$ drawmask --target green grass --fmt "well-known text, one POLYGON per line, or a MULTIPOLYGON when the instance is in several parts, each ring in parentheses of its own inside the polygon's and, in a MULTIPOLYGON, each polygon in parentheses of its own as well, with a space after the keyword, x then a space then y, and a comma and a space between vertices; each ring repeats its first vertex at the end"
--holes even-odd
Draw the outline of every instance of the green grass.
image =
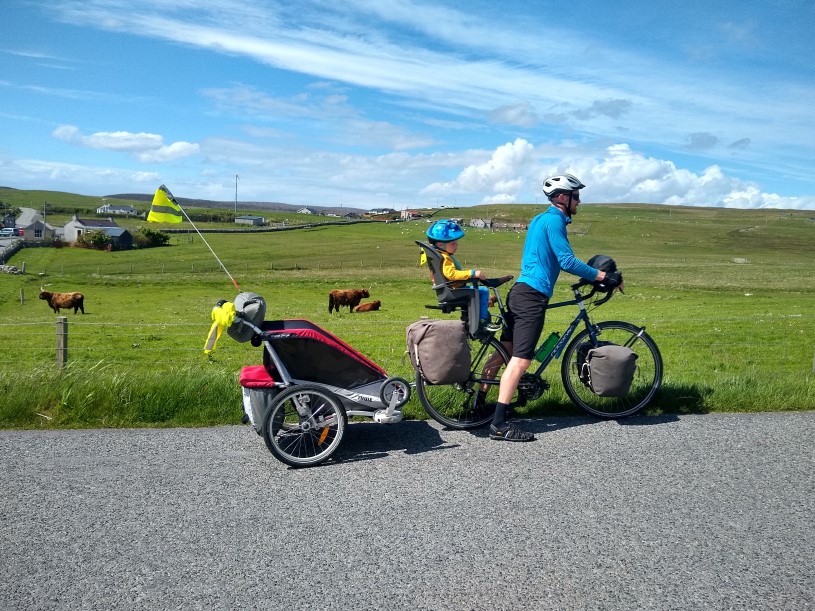
MULTIPOLYGON (((241 416, 238 372, 242 366, 261 362, 261 350, 223 336, 209 359, 202 352, 211 321, 210 312, 216 299, 235 297, 235 289, 200 236, 174 236, 167 248, 107 253, 76 249, 31 248, 20 251, 9 263, 26 268, 25 276, 0 274, 0 428, 187 426, 238 422, 241 416), (81 290, 86 296, 86 315, 69 313, 69 366, 60 372, 55 365, 55 314, 37 297, 41 284, 54 291, 81 290)), ((815 409, 815 317, 812 306, 815 287, 809 276, 815 248, 813 212, 727 210, 630 205, 584 205, 572 227, 572 246, 583 260, 598 252, 613 255, 626 276, 626 292, 595 312, 595 320, 614 319, 644 324, 659 346, 665 361, 664 388, 648 413, 689 413, 815 409)), ((418 249, 412 241, 422 238, 427 222, 334 226, 267 234, 205 234, 206 240, 242 288, 262 294, 268 302, 267 318, 305 318, 326 327, 395 375, 412 378, 412 371, 404 356, 404 327, 424 315, 440 315, 423 307, 434 301, 426 270, 417 267, 418 249), (326 312, 329 289, 364 286, 383 303, 382 310, 364 315, 326 312)), ((469 229, 460 247, 460 261, 494 274, 517 273, 524 234, 469 229)), ((543 207, 515 205, 462 208, 445 214, 526 222, 543 207)), ((576 414, 559 385, 556 367, 547 376, 553 388, 525 410, 530 414, 576 414)), ((574 312, 569 308, 549 311, 546 329, 562 328, 574 312)), ((410 418, 426 417, 415 397, 404 410, 410 418)), ((563 274, 555 299, 568 298, 569 275, 563 274)))

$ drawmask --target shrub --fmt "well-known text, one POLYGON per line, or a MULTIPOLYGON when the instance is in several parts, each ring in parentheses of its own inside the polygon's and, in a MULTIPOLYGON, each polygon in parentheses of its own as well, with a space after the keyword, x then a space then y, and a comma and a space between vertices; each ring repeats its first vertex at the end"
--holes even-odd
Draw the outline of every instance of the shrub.
POLYGON ((76 242, 78 246, 98 250, 109 250, 112 246, 112 238, 102 230, 96 230, 81 234, 77 239, 76 242))
POLYGON ((169 234, 164 233, 160 231, 150 229, 146 227, 141 227, 134 233, 134 248, 149 248, 168 245, 167 244, 170 238, 169 234))

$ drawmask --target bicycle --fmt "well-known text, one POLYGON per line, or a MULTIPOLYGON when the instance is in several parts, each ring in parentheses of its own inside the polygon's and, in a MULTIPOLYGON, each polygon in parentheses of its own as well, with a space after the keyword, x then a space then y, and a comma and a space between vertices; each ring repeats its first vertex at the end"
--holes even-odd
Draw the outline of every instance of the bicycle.
MULTIPOLYGON (((645 408, 660 389, 663 370, 662 358, 656 343, 645 331, 645 327, 622 321, 592 322, 588 313, 612 299, 613 291, 605 292, 592 283, 583 281, 570 285, 575 299, 549 304, 548 310, 575 305, 579 311, 561 335, 549 353, 545 355, 534 370, 522 375, 509 407, 519 407, 539 398, 551 386, 541 375, 555 359, 561 358, 561 377, 566 394, 575 405, 598 418, 615 419, 630 416, 645 408), (597 396, 587 382, 584 367, 588 350, 610 344, 628 347, 637 354, 635 375, 628 392, 622 397, 597 396), (583 329, 576 331, 582 323, 583 329)), ((471 350, 471 367, 468 382, 449 385, 432 385, 417 371, 416 388, 420 401, 428 414, 441 424, 454 429, 474 429, 485 425, 492 420, 502 372, 511 357, 508 350, 496 336, 500 332, 486 332, 474 324, 468 313, 477 306, 474 289, 452 289, 446 282, 433 284, 439 300, 439 306, 426 306, 449 313, 459 309, 466 328, 471 350)), ((427 243, 416 241, 427 253, 428 263, 435 278, 441 278, 440 258, 427 243)), ((496 286, 488 286, 494 297, 499 313, 496 319, 504 330, 506 311, 496 286)))

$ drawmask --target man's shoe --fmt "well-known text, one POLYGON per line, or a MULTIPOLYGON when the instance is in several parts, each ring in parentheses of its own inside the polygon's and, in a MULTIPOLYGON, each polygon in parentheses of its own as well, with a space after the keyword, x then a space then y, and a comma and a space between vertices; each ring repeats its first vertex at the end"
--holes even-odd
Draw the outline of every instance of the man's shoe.
POLYGON ((509 424, 505 426, 497 429, 494 425, 490 425, 490 439, 496 440, 515 441, 521 442, 534 441, 535 437, 533 433, 520 429, 513 425, 509 424))

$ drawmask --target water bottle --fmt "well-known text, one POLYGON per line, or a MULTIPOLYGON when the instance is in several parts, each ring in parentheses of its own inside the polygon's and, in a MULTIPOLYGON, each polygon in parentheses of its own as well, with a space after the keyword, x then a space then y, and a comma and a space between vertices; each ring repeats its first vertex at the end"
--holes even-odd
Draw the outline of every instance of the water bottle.
POLYGON ((560 337, 559 332, 552 332, 546 339, 540 347, 534 357, 537 361, 542 362, 551 352, 557 343, 560 337))

